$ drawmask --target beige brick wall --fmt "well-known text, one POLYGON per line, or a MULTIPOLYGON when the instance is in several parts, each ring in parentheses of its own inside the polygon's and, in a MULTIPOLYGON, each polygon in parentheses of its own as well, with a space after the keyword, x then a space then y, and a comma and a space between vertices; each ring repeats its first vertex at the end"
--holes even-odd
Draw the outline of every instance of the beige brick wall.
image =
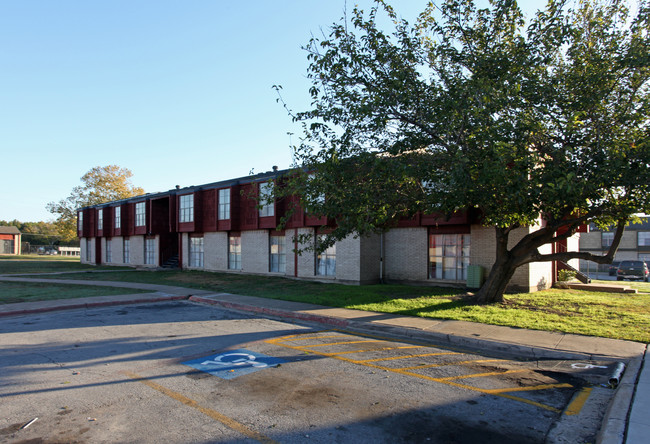
POLYGON ((181 257, 181 268, 185 269, 189 268, 189 233, 181 233, 180 237, 181 239, 181 247, 182 251, 180 255, 181 257))
POLYGON ((599 231, 591 231, 588 233, 581 233, 579 240, 579 245, 580 251, 601 250, 602 248, 602 233, 599 231))
POLYGON ((95 253, 95 238, 81 238, 80 241, 81 255, 80 262, 86 264, 94 264, 96 256, 95 253))
POLYGON ((265 230, 255 230, 253 231, 243 231, 241 234, 242 256, 242 272, 257 273, 269 273, 269 232, 265 230))
POLYGON ((130 236, 130 264, 137 266, 144 266, 144 236, 139 235, 137 236, 130 236))
POLYGON ((385 234, 385 278, 389 280, 406 281, 410 280, 419 281, 426 281, 428 277, 428 249, 427 228, 418 227, 416 228, 398 228, 391 230, 385 234))
POLYGON ((221 271, 226 271, 228 268, 228 232, 211 232, 204 234, 204 265, 206 270, 221 271))
POLYGON ((349 236, 336 243, 336 280, 358 282, 360 278, 361 246, 360 238, 354 239, 353 236, 349 236))
MULTIPOLYGON (((298 255, 297 261, 298 263, 298 277, 311 278, 315 277, 315 259, 316 257, 314 251, 305 251, 298 255)), ((304 234, 314 234, 314 228, 301 228, 297 230, 299 235, 304 234)), ((289 263, 287 263, 287 274, 289 274, 289 263)), ((299 248, 303 248, 306 246, 299 244, 299 248)), ((286 261, 289 262, 289 259, 286 261)), ((293 266, 290 268, 293 269, 293 266)))
POLYGON ((380 252, 381 239, 380 235, 372 235, 367 237, 363 237, 359 239, 361 245, 360 248, 361 255, 360 268, 360 273, 359 278, 362 283, 375 283, 379 281, 380 273, 380 268, 381 250, 380 252))
POLYGON ((102 248, 103 254, 102 261, 106 260, 107 245, 110 241, 111 249, 111 261, 109 265, 124 265, 123 260, 123 237, 114 237, 109 240, 104 238, 102 248))

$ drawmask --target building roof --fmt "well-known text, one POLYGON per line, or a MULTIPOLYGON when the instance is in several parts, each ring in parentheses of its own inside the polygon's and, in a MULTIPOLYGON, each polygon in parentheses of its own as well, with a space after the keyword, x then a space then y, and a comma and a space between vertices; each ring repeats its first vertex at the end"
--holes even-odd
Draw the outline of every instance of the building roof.
POLYGON ((21 234, 17 227, 13 226, 0 226, 0 234, 21 234))

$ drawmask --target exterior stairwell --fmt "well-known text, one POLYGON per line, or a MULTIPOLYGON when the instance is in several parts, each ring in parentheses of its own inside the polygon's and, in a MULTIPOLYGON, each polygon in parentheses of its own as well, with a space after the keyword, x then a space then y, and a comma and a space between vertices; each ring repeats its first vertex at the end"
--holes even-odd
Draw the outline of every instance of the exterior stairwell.
POLYGON ((560 266, 559 268, 571 270, 575 272, 575 278, 584 284, 588 284, 591 283, 591 279, 584 273, 573 267, 567 263, 561 261, 557 261, 560 266))
POLYGON ((175 254, 168 259, 163 263, 162 268, 169 269, 175 269, 179 268, 179 255, 175 254))

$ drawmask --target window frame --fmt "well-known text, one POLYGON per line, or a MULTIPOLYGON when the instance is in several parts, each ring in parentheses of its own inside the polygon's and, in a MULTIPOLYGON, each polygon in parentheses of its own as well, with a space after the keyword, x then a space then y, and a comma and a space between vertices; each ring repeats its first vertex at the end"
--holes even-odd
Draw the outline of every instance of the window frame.
POLYGON ((613 232, 601 232, 601 246, 602 248, 606 248, 608 249, 612 245, 614 236, 616 234, 613 232))
POLYGON ((123 263, 128 264, 130 263, 130 238, 123 238, 123 263))
POLYGON ((78 214, 78 220, 77 227, 78 231, 83 231, 83 211, 79 211, 78 214))
POLYGON ((114 207, 114 228, 116 229, 120 229, 121 227, 121 206, 116 206, 118 207, 114 207))
POLYGON ((108 238, 106 238, 105 257, 105 261, 107 264, 112 263, 112 239, 108 238))
POLYGON ((103 230, 103 209, 98 209, 97 212, 97 230, 103 230))
POLYGON ((239 234, 234 235, 230 234, 228 238, 228 270, 241 270, 242 266, 241 261, 241 235, 239 234))
MULTIPOLYGON (((336 242, 325 250, 316 254, 315 271, 316 276, 325 276, 336 277, 336 242)), ((327 235, 322 234, 317 236, 317 242, 324 238, 327 235)))
POLYGON ((637 246, 640 247, 650 247, 650 231, 638 231, 637 234, 637 246), (642 237, 643 237, 645 242, 641 242, 642 237))
POLYGON ((146 225, 146 202, 137 202, 135 204, 134 219, 135 227, 141 227, 146 225))
POLYGON ((144 245, 144 265, 155 265, 155 238, 145 238, 144 245))
POLYGON ((261 208, 260 206, 259 211, 259 217, 271 217, 275 216, 275 202, 276 201, 272 200, 268 203, 267 199, 272 198, 274 193, 274 182, 264 182, 259 184, 259 196, 261 208))
POLYGON ((179 223, 189 223, 194 222, 194 194, 187 194, 179 196, 179 223))
POLYGON ((230 187, 225 189, 218 189, 218 220, 227 220, 231 219, 231 204, 230 199, 231 195, 231 191, 230 187))
POLYGON ((269 235, 269 272, 276 273, 286 273, 286 235, 269 235))
POLYGON ((428 245, 428 268, 427 273, 428 279, 434 280, 456 282, 463 282, 467 280, 467 269, 470 264, 471 246, 471 233, 444 233, 438 234, 429 232, 427 241, 428 245), (439 248, 440 254, 433 254, 438 250, 439 248), (433 244, 432 240, 440 241, 433 244))
POLYGON ((189 239, 189 257, 189 267, 196 268, 204 268, 204 236, 191 236, 189 239))

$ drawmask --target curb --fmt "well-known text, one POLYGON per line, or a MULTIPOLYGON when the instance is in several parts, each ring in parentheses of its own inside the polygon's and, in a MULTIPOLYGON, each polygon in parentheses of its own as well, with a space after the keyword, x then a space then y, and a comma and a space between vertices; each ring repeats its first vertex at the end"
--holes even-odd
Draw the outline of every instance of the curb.
POLYGON ((94 308, 121 305, 127 305, 144 303, 159 302, 182 300, 188 300, 193 295, 181 295, 179 296, 165 296, 153 298, 144 298, 124 300, 118 300, 95 302, 91 302, 74 304, 55 306, 18 310, 7 312, 0 312, 0 318, 5 317, 25 315, 67 310, 94 308))
POLYGON ((246 313, 258 313, 282 321, 287 319, 349 330, 361 333, 372 334, 382 334, 409 340, 431 343, 468 350, 479 350, 484 354, 504 355, 531 360, 544 359, 589 360, 605 359, 612 360, 611 356, 557 350, 540 347, 512 344, 486 339, 473 338, 406 327, 401 327, 385 325, 374 325, 368 322, 351 320, 322 315, 311 314, 303 312, 261 307, 246 304, 200 296, 190 296, 189 301, 222 307, 228 309, 246 313))
POLYGON ((634 359, 629 362, 623 377, 605 414, 601 429, 596 440, 596 444, 623 444, 625 441, 625 433, 636 385, 644 358, 640 357, 634 359))

